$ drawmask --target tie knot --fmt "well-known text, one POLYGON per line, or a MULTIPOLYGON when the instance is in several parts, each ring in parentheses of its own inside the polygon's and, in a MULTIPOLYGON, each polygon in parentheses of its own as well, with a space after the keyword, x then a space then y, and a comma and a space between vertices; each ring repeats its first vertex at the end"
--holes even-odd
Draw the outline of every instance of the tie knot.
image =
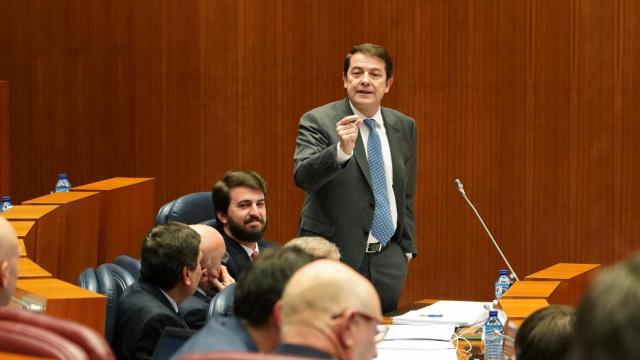
POLYGON ((375 129, 375 120, 370 118, 368 118, 364 120, 364 122, 369 129, 371 131, 375 129))

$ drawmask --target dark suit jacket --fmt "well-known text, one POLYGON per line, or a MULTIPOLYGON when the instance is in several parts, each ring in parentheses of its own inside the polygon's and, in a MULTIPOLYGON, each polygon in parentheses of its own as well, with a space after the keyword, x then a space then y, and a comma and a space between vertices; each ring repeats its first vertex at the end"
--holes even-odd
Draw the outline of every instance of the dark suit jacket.
MULTIPOLYGON (((251 259, 244 249, 241 244, 234 240, 222 230, 221 233, 225 241, 226 251, 229 255, 229 258, 226 264, 227 269, 230 275, 237 281, 239 278, 243 270, 247 268, 251 263, 251 259)), ((257 243, 260 252, 261 251, 266 248, 277 246, 277 244, 261 239, 257 243)))
POLYGON ((212 298, 197 291, 193 295, 186 300, 179 306, 180 312, 184 320, 191 329, 200 329, 205 325, 207 321, 208 309, 212 298))
POLYGON ((116 320, 116 328, 112 346, 117 358, 121 360, 132 359, 150 359, 165 327, 169 326, 183 328, 188 328, 186 323, 182 319, 173 309, 169 301, 158 288, 139 280, 127 288, 120 298, 118 304, 116 320))
MULTIPOLYGON (((368 236, 372 223, 375 204, 368 164, 362 138, 358 135, 353 157, 342 166, 338 166, 336 162, 338 137, 336 130, 336 123, 346 116, 353 115, 348 99, 343 99, 312 110, 303 115, 300 121, 294 158, 294 177, 296 185, 305 190, 306 196, 302 211, 299 227, 299 235, 318 235, 333 241, 341 250, 344 262, 357 269, 362 261, 368 236)), ((381 112, 384 122, 391 152, 393 175, 393 186, 398 214, 397 229, 391 240, 398 243, 403 252, 416 254, 413 200, 416 165, 416 132, 415 123, 412 119, 397 111, 382 107, 381 112)))
POLYGON ((245 327, 238 318, 233 317, 229 318, 221 318, 213 319, 206 324, 204 328, 194 335, 173 355, 171 359, 177 359, 183 355, 189 353, 204 352, 228 350, 254 352, 258 351, 257 347, 245 327))
POLYGON ((297 345, 284 343, 279 345, 273 352, 275 354, 279 354, 288 355, 306 358, 319 359, 336 359, 331 355, 316 349, 301 345, 297 345))

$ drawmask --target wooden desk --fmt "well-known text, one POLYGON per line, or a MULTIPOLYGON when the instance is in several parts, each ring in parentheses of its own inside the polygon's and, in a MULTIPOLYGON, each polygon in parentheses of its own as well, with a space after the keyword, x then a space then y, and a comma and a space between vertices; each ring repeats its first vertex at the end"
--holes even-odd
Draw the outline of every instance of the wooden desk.
POLYGON ((35 239, 36 235, 35 228, 35 221, 9 221, 12 226, 16 232, 19 241, 18 243, 21 257, 27 256, 27 251, 25 245, 25 243, 35 244, 35 239))
POLYGON ((52 278, 52 274, 48 272, 30 259, 26 257, 20 257, 18 264, 19 268, 18 273, 18 278, 21 279, 47 278, 52 278))
POLYGON ((75 282, 78 274, 88 267, 95 268, 98 264, 98 244, 100 209, 99 192, 60 192, 50 194, 23 202, 24 205, 59 205, 64 217, 65 235, 59 245, 58 253, 60 260, 58 264, 58 278, 70 282, 75 282))
POLYGON ((106 298, 102 295, 88 291, 79 287, 58 279, 21 279, 17 280, 15 295, 20 301, 44 306, 44 313, 61 318, 79 322, 92 328, 102 335, 104 333, 106 310, 106 298))
POLYGON ((48 359, 50 358, 40 357, 36 356, 19 354, 15 353, 3 352, 0 351, 0 359, 7 360, 39 360, 48 359))
POLYGON ((565 263, 559 263, 552 266, 527 276, 525 280, 538 281, 561 281, 566 289, 566 300, 560 303, 572 306, 576 306, 586 290, 589 283, 597 270, 601 264, 587 264, 565 263))
POLYGON ((111 262, 115 257, 125 254, 136 258, 140 258, 140 250, 142 242, 145 236, 153 227, 156 210, 155 201, 155 178, 130 178, 118 177, 72 188, 72 192, 79 191, 95 191, 100 192, 100 204, 99 249, 98 263, 111 262))
POLYGON ((570 299, 567 292, 567 284, 560 281, 536 281, 522 280, 514 283, 502 296, 503 299, 525 299, 529 298, 538 299, 546 299, 551 304, 570 304, 570 299))
POLYGON ((539 309, 549 306, 549 303, 544 299, 499 299, 499 307, 507 314, 508 320, 519 326, 530 314, 539 309))
POLYGON ((37 205, 31 206, 21 205, 17 205, 0 214, 0 215, 11 221, 31 221, 35 222, 35 237, 31 238, 24 238, 25 242, 26 251, 29 257, 55 276, 57 276, 59 254, 58 253, 59 245, 64 237, 64 214, 58 206, 48 205, 37 205))

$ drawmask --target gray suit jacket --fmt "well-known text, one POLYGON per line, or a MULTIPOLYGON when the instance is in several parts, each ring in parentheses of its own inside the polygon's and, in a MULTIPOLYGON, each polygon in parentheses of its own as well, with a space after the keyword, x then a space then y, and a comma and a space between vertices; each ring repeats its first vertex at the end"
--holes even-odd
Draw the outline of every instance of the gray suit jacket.
MULTIPOLYGON (((346 116, 353 114, 347 98, 333 102, 305 113, 300 120, 294 159, 294 179, 297 186, 305 190, 306 194, 298 231, 299 235, 318 235, 333 241, 341 250, 344 262, 357 269, 362 260, 374 213, 374 199, 366 154, 361 136, 357 138, 353 157, 342 166, 336 164, 338 136, 335 129, 337 122, 346 116)), ((417 136, 415 123, 412 119, 397 111, 383 107, 381 111, 388 137, 392 160, 393 176, 393 186, 398 214, 397 230, 391 240, 397 242, 405 253, 416 254, 413 197, 415 185, 416 159, 416 140, 417 136)))

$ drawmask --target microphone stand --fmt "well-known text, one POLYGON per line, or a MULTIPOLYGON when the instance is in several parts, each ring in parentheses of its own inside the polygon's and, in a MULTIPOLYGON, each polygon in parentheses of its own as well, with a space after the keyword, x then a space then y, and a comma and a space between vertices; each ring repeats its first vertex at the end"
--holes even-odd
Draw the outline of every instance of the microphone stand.
POLYGON ((517 275, 506 258, 498 244, 495 240, 492 234, 484 222, 479 213, 471 202, 468 198, 464 190, 463 185, 459 179, 455 179, 454 182, 458 190, 469 206, 473 211, 478 219, 491 240, 504 262, 508 267, 511 272, 510 277, 513 280, 520 281, 517 275))

